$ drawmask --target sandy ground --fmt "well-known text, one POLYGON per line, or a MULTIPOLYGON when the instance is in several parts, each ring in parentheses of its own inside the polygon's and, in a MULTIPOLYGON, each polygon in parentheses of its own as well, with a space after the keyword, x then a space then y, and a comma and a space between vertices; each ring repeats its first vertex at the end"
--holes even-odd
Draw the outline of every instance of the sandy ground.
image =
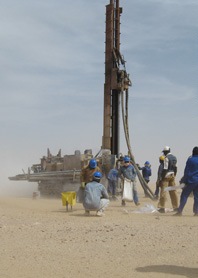
MULTIPOLYGON (((192 210, 193 198, 189 198, 183 217, 174 217, 172 211, 165 214, 153 213, 135 213, 136 208, 133 203, 128 203, 125 208, 121 207, 120 201, 112 201, 104 217, 96 217, 94 213, 88 217, 84 216, 84 211, 81 204, 76 204, 72 211, 67 212, 62 205, 61 199, 47 199, 17 198, 0 197, 0 204, 0 278, 14 277, 19 278, 51 277, 55 278, 78 277, 111 277, 164 278, 179 277, 198 278, 198 218, 193 216, 192 210)), ((146 204, 152 204, 156 207, 157 203, 144 197, 142 191, 140 195, 141 209, 146 204)), ((167 208, 172 208, 168 197, 167 208)))

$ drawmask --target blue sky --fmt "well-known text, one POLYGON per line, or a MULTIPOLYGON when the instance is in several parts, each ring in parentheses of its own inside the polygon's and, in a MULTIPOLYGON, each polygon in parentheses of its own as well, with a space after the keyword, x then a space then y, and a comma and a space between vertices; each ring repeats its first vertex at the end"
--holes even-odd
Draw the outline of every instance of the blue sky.
MULTIPOLYGON (((100 149, 102 141, 103 125, 103 103, 105 31, 105 5, 110 2, 106 0, 95 1, 91 0, 62 1, 42 0, 9 0, 0 2, 0 15, 1 19, 0 34, 0 59, 1 63, 0 72, 0 118, 1 134, 0 138, 1 148, 1 187, 18 186, 20 184, 8 181, 8 177, 22 172, 34 163, 38 163, 40 158, 45 155, 49 146, 52 153, 56 154, 61 147, 63 154, 73 154, 75 150, 92 149, 94 154, 100 149)), ((136 160, 141 165, 147 160, 151 161, 153 172, 152 181, 155 182, 159 156, 163 147, 168 144, 173 152, 178 157, 179 179, 182 175, 187 157, 191 154, 192 148, 198 144, 198 130, 197 126, 198 112, 198 83, 197 79, 198 65, 197 47, 198 43, 197 31, 198 27, 198 2, 194 0, 144 0, 132 1, 120 0, 120 4, 123 8, 123 13, 121 17, 121 52, 125 57, 127 70, 132 80, 133 85, 130 89, 129 104, 129 119, 131 143, 136 160)), ((126 153, 126 143, 122 133, 121 140, 121 152, 126 153)))

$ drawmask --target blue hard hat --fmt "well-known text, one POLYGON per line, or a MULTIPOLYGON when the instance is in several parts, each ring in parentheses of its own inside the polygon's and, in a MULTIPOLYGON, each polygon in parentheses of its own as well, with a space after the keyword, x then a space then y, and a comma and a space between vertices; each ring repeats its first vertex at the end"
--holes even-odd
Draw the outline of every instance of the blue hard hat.
POLYGON ((97 163, 95 159, 91 159, 89 163, 89 167, 93 169, 95 169, 97 165, 97 163))
POLYGON ((150 165, 150 163, 151 162, 147 161, 146 160, 145 165, 150 165))
POLYGON ((130 162, 130 157, 126 156, 124 158, 124 162, 130 162))
POLYGON ((93 177, 100 179, 102 178, 102 174, 99 172, 95 172, 93 175, 93 177))

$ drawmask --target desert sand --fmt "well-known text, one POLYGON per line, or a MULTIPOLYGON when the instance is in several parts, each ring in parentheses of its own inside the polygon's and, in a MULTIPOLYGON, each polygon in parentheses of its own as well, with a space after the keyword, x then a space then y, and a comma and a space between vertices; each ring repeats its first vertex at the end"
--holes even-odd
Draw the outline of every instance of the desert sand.
MULTIPOLYGON (((141 204, 138 209, 133 203, 127 203, 126 207, 122 207, 120 200, 111 202, 103 217, 96 217, 94 212, 88 217, 84 216, 82 204, 77 203, 72 209, 67 212, 60 199, 47 199, 39 198, 34 200, 30 197, 26 198, 18 197, 0 197, 0 235, 1 239, 0 260, 0 278, 12 277, 19 278, 37 278, 96 277, 109 277, 164 278, 179 277, 198 278, 198 217, 194 217, 192 212, 193 198, 189 198, 182 217, 175 217, 171 211, 164 214, 158 212, 140 213, 134 212, 148 204, 157 207, 157 202, 144 197, 142 190, 139 194, 141 204)), ((171 208, 170 200, 168 196, 167 209, 171 208)))

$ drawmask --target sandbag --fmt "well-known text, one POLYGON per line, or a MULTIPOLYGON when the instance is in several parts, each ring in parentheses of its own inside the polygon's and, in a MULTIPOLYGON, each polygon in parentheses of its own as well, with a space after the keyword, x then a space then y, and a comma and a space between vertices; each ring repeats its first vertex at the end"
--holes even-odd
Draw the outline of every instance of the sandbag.
POLYGON ((123 193, 122 200, 127 201, 133 201, 133 185, 132 181, 126 180, 125 178, 124 183, 123 193))

